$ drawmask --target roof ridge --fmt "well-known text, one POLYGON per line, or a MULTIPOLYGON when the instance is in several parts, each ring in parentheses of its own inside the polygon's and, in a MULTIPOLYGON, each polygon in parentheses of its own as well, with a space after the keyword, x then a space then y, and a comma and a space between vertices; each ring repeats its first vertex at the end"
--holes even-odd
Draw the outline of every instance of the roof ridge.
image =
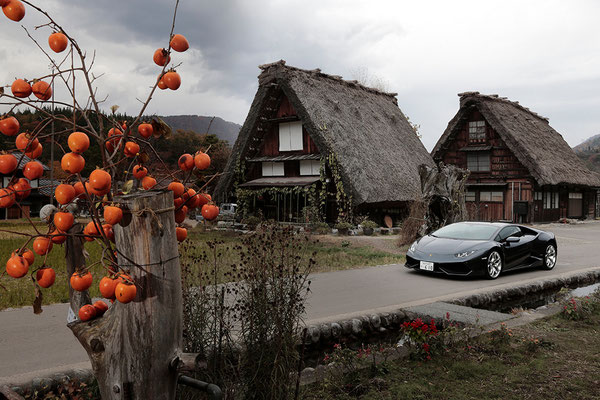
POLYGON ((357 88, 365 91, 390 97, 397 101, 397 97, 398 93, 394 92, 387 92, 374 88, 363 85, 356 80, 344 80, 342 76, 323 73, 320 68, 309 70, 287 65, 285 60, 282 59, 275 62, 264 64, 258 66, 262 71, 262 73, 266 73, 269 69, 274 68, 282 69, 292 71, 296 71, 335 81, 336 82, 344 84, 347 86, 357 88))
POLYGON ((477 91, 468 91, 466 92, 458 93, 459 98, 460 96, 462 102, 464 98, 469 97, 474 97, 481 98, 487 100, 500 102, 511 105, 520 109, 528 113, 537 118, 549 123, 549 118, 541 115, 522 105, 517 101, 511 101, 506 97, 502 97, 497 94, 488 94, 490 95, 482 94, 477 91))

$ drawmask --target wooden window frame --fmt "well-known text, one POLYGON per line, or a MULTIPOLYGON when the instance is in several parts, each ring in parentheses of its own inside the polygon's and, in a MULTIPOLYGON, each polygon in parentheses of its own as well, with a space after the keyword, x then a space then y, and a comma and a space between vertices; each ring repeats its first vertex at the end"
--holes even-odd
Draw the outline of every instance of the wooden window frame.
POLYGON ((468 138, 470 143, 478 143, 485 142, 486 138, 486 124, 485 120, 480 120, 476 121, 469 121, 467 127, 468 138))
POLYGON ((300 163, 300 175, 303 176, 320 176, 320 171, 321 165, 320 160, 301 160, 300 163))
POLYGON ((543 209, 547 210, 552 209, 558 209, 559 207, 560 197, 559 192, 544 192, 543 195, 543 209))
POLYGON ((279 152, 296 151, 302 151, 304 148, 303 132, 302 121, 293 121, 291 122, 284 122, 279 124, 279 152))
POLYGON ((491 171, 491 153, 488 151, 478 151, 474 152, 467 152, 467 169, 472 172, 480 172, 485 173, 491 171), (472 163, 474 161, 469 159, 475 158, 476 168, 472 170, 469 166, 471 162, 471 167, 473 166, 472 163), (486 160, 482 160, 483 158, 487 158, 487 163, 485 162, 486 160))
POLYGON ((262 162, 262 177, 266 177, 285 176, 285 167, 283 162, 262 162), (277 166, 277 171, 276 169, 277 166))
POLYGON ((504 201, 504 192, 500 191, 486 190, 484 190, 479 192, 479 202, 494 203, 503 203, 504 201), (481 200, 483 192, 484 193, 489 193, 489 200, 481 200), (502 199, 498 200, 498 198, 499 197, 502 199), (496 199, 494 200, 495 195, 496 199))
POLYGON ((476 202, 477 200, 477 191, 466 191, 465 194, 465 202, 476 202), (472 200, 469 199, 472 198, 472 200))

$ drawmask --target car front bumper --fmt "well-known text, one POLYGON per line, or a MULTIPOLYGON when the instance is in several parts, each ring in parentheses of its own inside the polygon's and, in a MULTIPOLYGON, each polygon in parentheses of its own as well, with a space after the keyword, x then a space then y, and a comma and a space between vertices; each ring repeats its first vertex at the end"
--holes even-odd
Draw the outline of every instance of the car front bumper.
POLYGON ((407 255, 406 260, 405 267, 411 269, 426 272, 437 274, 442 274, 450 276, 463 276, 484 275, 485 269, 485 260, 481 257, 473 258, 458 262, 433 262, 434 266, 433 271, 420 270, 420 261, 430 261, 428 260, 420 260, 407 255))

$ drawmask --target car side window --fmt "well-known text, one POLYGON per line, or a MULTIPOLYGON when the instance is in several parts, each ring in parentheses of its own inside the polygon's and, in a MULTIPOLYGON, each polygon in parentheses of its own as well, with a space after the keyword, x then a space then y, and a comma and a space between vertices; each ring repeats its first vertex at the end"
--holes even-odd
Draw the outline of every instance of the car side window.
POLYGON ((512 226, 508 227, 506 227, 502 229, 499 233, 496 238, 496 241, 502 241, 511 236, 521 237, 522 235, 520 228, 512 226))

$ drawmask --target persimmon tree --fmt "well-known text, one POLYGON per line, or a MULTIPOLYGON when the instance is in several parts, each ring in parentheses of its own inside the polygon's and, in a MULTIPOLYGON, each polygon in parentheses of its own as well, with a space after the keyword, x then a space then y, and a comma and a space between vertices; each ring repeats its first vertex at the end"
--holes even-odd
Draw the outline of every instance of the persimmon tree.
POLYGON ((187 239, 187 229, 181 226, 190 210, 199 208, 206 221, 217 218, 219 210, 204 189, 216 175, 204 176, 211 163, 207 148, 180 155, 177 171, 170 171, 153 145, 156 139, 170 135, 170 128, 157 117, 147 119, 143 114, 157 90, 178 90, 182 80, 171 59, 190 48, 187 39, 174 31, 179 0, 175 2, 170 35, 165 47, 158 48, 151 57, 157 66, 157 79, 151 83, 148 95, 132 123, 117 121, 114 107, 111 113, 104 113, 101 108, 104 101, 97 98, 97 76, 91 71, 94 62, 69 33, 43 9, 27 0, 0 0, 3 12, 11 21, 22 21, 30 11, 41 13, 48 21, 31 32, 24 26, 25 33, 50 62, 53 71, 34 77, 18 77, 0 90, 0 105, 7 110, 0 118, 0 133, 15 139, 14 148, 0 153, 0 173, 9 177, 10 185, 0 189, 0 208, 18 207, 31 193, 31 181, 42 177, 45 171, 38 159, 42 153, 43 144, 57 135, 68 136, 67 146, 57 145, 63 153, 60 164, 66 177, 56 186, 52 198, 58 204, 40 215, 48 225, 42 229, 27 216, 35 233, 31 234, 1 230, 23 236, 23 245, 6 256, 6 268, 0 279, 21 279, 30 276, 35 294, 34 313, 40 313, 43 290, 53 285, 56 278, 54 267, 46 263, 48 254, 64 243, 67 272, 69 276, 71 308, 78 319, 68 325, 89 355, 103 398, 174 399, 178 365, 185 364, 181 348, 182 298, 177 243, 187 239), (43 116, 33 130, 22 132, 14 112, 28 107, 43 116), (102 163, 87 176, 81 176, 92 141, 99 143, 102 163), (86 259, 83 243, 98 241, 102 249, 100 260, 86 259), (50 112, 46 106, 51 101, 57 106, 72 109, 72 119, 50 112), (97 284, 104 299, 92 304, 87 290, 97 284), (64 86, 65 99, 52 96, 55 85, 64 86), (91 267, 102 265, 104 276, 92 276, 91 267), (57 132, 49 131, 53 121, 68 127, 57 132), (84 222, 78 217, 82 208, 87 210, 91 220, 84 222), (40 267, 32 268, 36 257, 43 259, 40 267), (83 88, 84 94, 76 91, 75 80, 82 82, 76 89, 83 88), (31 160, 23 165, 24 156, 31 160), (45 40, 38 40, 39 31, 45 40), (204 182, 202 187, 192 182, 204 182))

